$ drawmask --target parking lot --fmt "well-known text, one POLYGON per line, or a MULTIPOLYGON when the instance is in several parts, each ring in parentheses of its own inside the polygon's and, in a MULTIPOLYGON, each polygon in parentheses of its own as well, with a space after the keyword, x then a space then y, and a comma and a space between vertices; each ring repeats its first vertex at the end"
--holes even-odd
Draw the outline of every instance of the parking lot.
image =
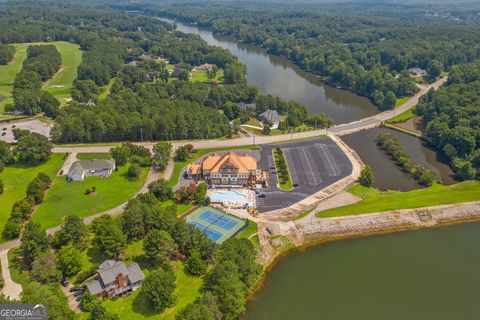
POLYGON ((27 130, 38 133, 45 136, 50 137, 50 133, 52 125, 41 121, 37 119, 27 119, 25 120, 19 120, 13 121, 7 122, 9 121, 0 122, 0 141, 4 141, 8 143, 14 142, 14 138, 12 130, 14 128, 18 128, 23 130, 27 130))
POLYGON ((257 197, 257 206, 260 212, 264 212, 287 207, 315 193, 349 175, 352 170, 352 165, 346 156, 333 140, 326 138, 319 138, 319 139, 300 141, 275 145, 263 145, 261 153, 261 158, 259 164, 262 170, 270 170, 270 176, 269 187, 264 190, 265 198, 257 197), (278 183, 272 151, 277 147, 281 147, 285 154, 292 181, 295 187, 292 191, 285 191, 277 188, 278 183))

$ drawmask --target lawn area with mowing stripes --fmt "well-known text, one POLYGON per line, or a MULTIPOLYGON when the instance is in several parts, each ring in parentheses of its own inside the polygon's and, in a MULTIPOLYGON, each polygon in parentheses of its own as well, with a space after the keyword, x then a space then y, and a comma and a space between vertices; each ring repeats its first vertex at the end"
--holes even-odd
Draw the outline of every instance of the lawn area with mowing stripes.
POLYGON ((43 45, 54 44, 61 55, 62 61, 61 69, 50 79, 45 82, 42 89, 52 93, 62 104, 66 104, 66 100, 70 95, 70 89, 72 88, 74 79, 77 77, 77 69, 82 60, 82 52, 77 44, 61 41, 57 42, 45 43, 46 42, 13 44, 16 50, 13 60, 8 65, 0 65, 0 95, 7 98, 0 102, 0 112, 3 112, 5 105, 12 102, 11 94, 13 89, 13 84, 17 73, 21 70, 24 60, 26 59, 28 46, 33 45, 43 45))
POLYGON ((135 180, 129 179, 126 175, 128 164, 119 168, 109 177, 88 177, 83 181, 67 182, 64 176, 56 176, 53 180, 53 184, 46 196, 44 201, 38 208, 34 214, 32 220, 39 223, 46 228, 54 227, 61 224, 65 215, 74 215, 82 218, 109 210, 116 207, 132 198, 140 189, 144 183, 147 177, 149 168, 142 168, 142 174, 140 178, 135 180), (85 189, 91 189, 95 187, 95 192, 85 195, 85 189))
POLYGON ((46 162, 37 166, 30 166, 19 164, 7 165, 2 173, 0 173, 0 179, 2 179, 5 186, 4 193, 0 195, 0 233, 2 232, 6 222, 10 215, 11 210, 14 203, 24 198, 25 196, 27 185, 36 177, 39 172, 43 172, 49 175, 53 180, 64 161, 64 154, 52 154, 49 160, 46 162))

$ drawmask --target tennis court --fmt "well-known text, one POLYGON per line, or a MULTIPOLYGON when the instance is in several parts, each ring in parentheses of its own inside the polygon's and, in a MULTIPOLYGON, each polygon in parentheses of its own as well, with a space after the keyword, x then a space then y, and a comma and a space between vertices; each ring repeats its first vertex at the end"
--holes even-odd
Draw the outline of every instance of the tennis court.
POLYGON ((216 242, 220 243, 230 238, 245 226, 245 221, 210 207, 204 207, 196 210, 186 217, 187 222, 203 232, 211 239, 216 242))

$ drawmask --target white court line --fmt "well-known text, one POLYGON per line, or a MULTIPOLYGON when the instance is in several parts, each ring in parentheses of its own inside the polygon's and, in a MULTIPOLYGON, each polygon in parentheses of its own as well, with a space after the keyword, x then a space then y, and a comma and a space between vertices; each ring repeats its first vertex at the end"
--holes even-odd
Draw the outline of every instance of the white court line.
POLYGON ((304 148, 302 146, 301 148, 305 156, 305 158, 307 162, 309 169, 312 175, 312 177, 314 181, 315 185, 319 184, 318 183, 316 179, 315 175, 312 169, 311 165, 309 161, 306 153, 304 148))
POLYGON ((324 154, 331 168, 333 173, 334 173, 334 176, 338 175, 337 171, 334 167, 330 159, 329 158, 329 157, 324 148, 325 148, 325 145, 323 144, 316 144, 319 145, 321 147, 322 151, 324 154))

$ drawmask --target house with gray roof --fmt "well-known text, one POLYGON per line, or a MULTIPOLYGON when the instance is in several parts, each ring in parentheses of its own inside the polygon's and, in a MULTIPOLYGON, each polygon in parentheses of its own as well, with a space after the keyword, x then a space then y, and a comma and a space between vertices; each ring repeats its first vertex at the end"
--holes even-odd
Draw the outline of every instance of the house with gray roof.
POLYGON ((265 123, 269 124, 272 129, 277 129, 280 123, 281 118, 276 110, 271 110, 269 109, 264 112, 258 115, 259 120, 265 123))
POLYGON ((136 290, 140 288, 145 277, 142 271, 137 263, 133 263, 127 266, 123 262, 112 260, 106 260, 101 264, 97 270, 97 275, 95 279, 87 283, 87 288, 92 295, 103 297, 107 297, 120 296, 136 290))
POLYGON ((100 176, 105 177, 110 176, 115 169, 115 160, 111 159, 96 159, 92 160, 82 160, 74 162, 71 166, 68 173, 68 181, 83 181, 86 177, 91 176, 100 176))

